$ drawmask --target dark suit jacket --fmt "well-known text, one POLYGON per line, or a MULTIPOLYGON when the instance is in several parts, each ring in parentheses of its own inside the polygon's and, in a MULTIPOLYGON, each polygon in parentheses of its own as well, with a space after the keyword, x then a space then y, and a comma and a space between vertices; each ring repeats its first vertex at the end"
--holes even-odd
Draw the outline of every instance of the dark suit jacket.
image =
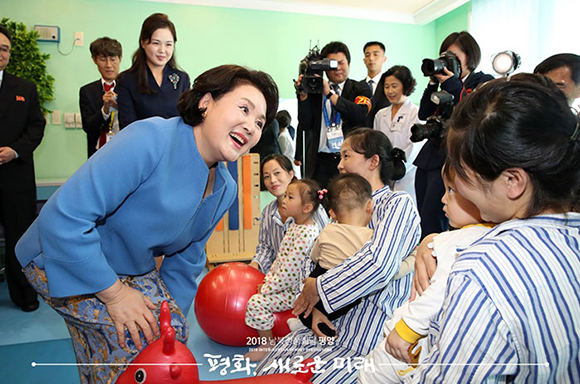
POLYGON ((372 107, 371 110, 367 116, 365 124, 366 127, 373 128, 374 126, 374 118, 379 110, 390 106, 390 103, 386 96, 384 92, 384 84, 386 76, 386 71, 381 77, 378 83, 374 94, 371 99, 372 103, 372 107))
MULTIPOLYGON (((298 111, 298 120, 297 145, 295 159, 301 161, 305 160, 305 177, 312 178, 315 169, 321 131, 322 110, 323 94, 310 94, 305 101, 299 102, 298 111), (306 160, 302 157, 303 148, 305 148, 306 154, 306 160), (303 133, 305 137, 303 140, 303 133)), ((359 95, 371 99, 371 91, 366 83, 347 79, 336 106, 335 107, 341 115, 343 136, 346 137, 349 132, 358 127, 364 126, 365 119, 369 111, 367 104, 355 104, 355 100, 359 95)))
POLYGON ((179 116, 177 109, 177 102, 182 93, 190 88, 190 79, 187 73, 172 68, 166 64, 163 74, 163 79, 161 87, 158 86, 149 68, 147 66, 148 80, 149 87, 157 92, 152 94, 141 94, 138 89, 137 72, 124 71, 118 79, 117 86, 119 113, 119 125, 121 129, 135 121, 155 116, 159 116, 165 118, 169 118, 179 116), (173 85, 172 78, 175 83, 173 85))
POLYGON ((41 142, 46 123, 40 107, 36 86, 30 81, 16 77, 4 71, 2 83, 0 89, 0 147, 8 146, 17 152, 19 157, 6 164, 0 165, 0 190, 23 191, 35 190, 36 186, 34 170, 33 152, 41 142))
POLYGON ((102 99, 104 92, 101 80, 100 79, 81 87, 79 94, 79 100, 83 129, 86 133, 87 137, 87 151, 88 157, 92 156, 96 151, 96 146, 100 136, 102 129, 108 129, 110 118, 106 120, 103 118, 101 110, 103 105, 103 99, 102 99))

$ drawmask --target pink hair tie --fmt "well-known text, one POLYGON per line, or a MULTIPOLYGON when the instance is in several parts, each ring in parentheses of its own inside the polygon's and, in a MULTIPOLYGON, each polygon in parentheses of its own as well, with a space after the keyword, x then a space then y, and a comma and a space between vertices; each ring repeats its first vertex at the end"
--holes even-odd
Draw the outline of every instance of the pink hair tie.
POLYGON ((321 189, 323 190, 319 190, 317 191, 318 195, 318 197, 321 201, 324 197, 324 195, 328 193, 327 189, 321 189))

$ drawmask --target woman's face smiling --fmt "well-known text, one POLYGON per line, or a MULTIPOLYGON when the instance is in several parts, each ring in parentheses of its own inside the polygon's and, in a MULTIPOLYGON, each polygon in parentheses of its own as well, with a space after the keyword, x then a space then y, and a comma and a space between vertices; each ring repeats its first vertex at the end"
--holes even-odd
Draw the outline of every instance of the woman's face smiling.
POLYGON ((150 67, 159 67, 163 68, 172 57, 174 49, 174 40, 173 35, 168 28, 161 28, 154 31, 149 42, 141 42, 141 45, 145 51, 147 62, 150 67))
POLYGON ((368 180, 370 176, 371 159, 367 159, 364 155, 357 152, 353 150, 350 144, 350 140, 346 139, 343 143, 341 149, 341 160, 338 166, 339 173, 343 174, 346 173, 355 173, 360 175, 364 177, 368 180))
POLYGON ((283 197, 289 184, 294 176, 293 171, 288 172, 281 167, 277 160, 271 160, 263 165, 262 174, 263 172, 263 180, 264 184, 270 193, 276 197, 283 197))
POLYGON ((394 76, 389 76, 385 78, 384 87, 384 92, 390 103, 394 105, 402 104, 406 100, 406 96, 404 95, 403 84, 399 79, 394 76))
POLYGON ((199 108, 206 111, 206 117, 199 126, 195 127, 194 132, 199 151, 208 165, 221 161, 235 161, 242 155, 248 152, 260 139, 265 124, 267 107, 265 97, 255 86, 247 84, 241 84, 215 101, 209 92, 202 97, 199 103, 199 108))

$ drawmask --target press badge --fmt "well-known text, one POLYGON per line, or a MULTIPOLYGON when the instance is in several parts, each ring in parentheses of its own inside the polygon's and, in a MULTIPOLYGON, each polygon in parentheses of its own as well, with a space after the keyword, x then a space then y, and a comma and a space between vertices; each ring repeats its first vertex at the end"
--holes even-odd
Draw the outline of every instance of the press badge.
POLYGON ((332 125, 327 128, 327 133, 328 146, 331 152, 335 153, 339 153, 344 140, 342 129, 337 125, 332 125))

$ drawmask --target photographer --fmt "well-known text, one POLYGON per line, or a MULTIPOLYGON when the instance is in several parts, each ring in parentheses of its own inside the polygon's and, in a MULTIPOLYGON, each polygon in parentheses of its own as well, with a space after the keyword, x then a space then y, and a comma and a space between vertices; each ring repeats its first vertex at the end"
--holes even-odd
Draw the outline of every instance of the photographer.
POLYGON ((350 60, 350 53, 348 48, 343 42, 331 42, 324 47, 321 52, 321 58, 336 60, 338 64, 337 69, 325 70, 329 81, 323 80, 322 94, 318 93, 307 93, 302 90, 301 83, 303 76, 300 76, 297 83, 299 103, 298 112, 298 131, 295 164, 300 165, 305 161, 305 177, 316 180, 322 188, 326 187, 330 179, 338 173, 337 167, 340 161, 340 146, 344 137, 355 128, 363 125, 371 106, 371 91, 366 83, 348 79, 350 60), (303 159, 303 147, 305 151, 305 159, 303 159))
MULTIPOLYGON (((474 72, 481 59, 481 52, 479 46, 475 40, 467 31, 453 33, 446 37, 440 48, 440 54, 451 52, 455 55, 460 64, 461 72, 459 76, 444 67, 442 72, 430 76, 431 79, 425 90, 421 100, 418 117, 423 121, 437 112, 437 105, 431 101, 432 93, 437 92, 439 87, 453 96, 455 105, 480 84, 493 79, 491 75, 480 72, 474 72)), ((444 194, 445 190, 441 176, 441 171, 446 155, 445 150, 441 145, 440 140, 431 139, 423 146, 414 163, 417 167, 415 183, 417 201, 421 222, 422 238, 429 234, 441 232, 447 230, 448 222, 442 209, 441 199, 444 194)))

